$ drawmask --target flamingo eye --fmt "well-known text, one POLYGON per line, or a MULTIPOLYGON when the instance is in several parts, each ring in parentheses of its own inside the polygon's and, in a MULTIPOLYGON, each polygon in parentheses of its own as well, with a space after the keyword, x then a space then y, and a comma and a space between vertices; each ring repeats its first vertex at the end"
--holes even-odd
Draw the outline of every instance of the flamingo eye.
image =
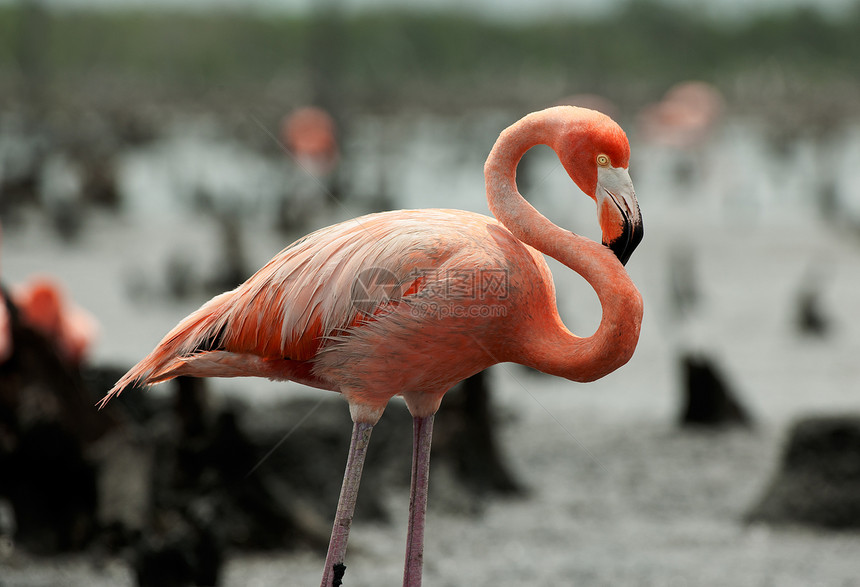
POLYGON ((606 167, 609 165, 610 161, 609 157, 607 155, 603 154, 599 154, 596 160, 598 165, 602 167, 606 167))

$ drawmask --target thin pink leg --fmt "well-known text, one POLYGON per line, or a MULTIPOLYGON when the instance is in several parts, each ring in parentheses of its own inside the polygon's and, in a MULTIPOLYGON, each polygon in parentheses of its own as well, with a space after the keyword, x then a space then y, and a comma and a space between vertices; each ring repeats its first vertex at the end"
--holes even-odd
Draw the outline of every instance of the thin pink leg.
POLYGON ((345 570, 344 559, 365 457, 373 426, 372 424, 354 422, 349 453, 341 491, 325 564, 321 587, 338 587, 342 584, 342 580, 345 570))
POLYGON ((421 587, 422 577, 424 536, 425 519, 429 479, 429 465, 434 416, 424 417, 413 417, 413 456, 406 557, 403 583, 403 587, 421 587))

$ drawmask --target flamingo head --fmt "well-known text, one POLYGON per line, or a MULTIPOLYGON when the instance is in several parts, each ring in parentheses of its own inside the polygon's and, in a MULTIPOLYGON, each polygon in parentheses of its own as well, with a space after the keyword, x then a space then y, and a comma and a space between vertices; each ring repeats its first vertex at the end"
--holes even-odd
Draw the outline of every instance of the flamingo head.
POLYGON ((641 215, 632 182, 626 168, 599 164, 604 160, 598 154, 598 178, 594 198, 597 202, 598 218, 601 227, 603 244, 612 250, 622 264, 626 264, 635 249, 641 241, 644 233, 641 215))
POLYGON ((559 153, 562 163, 573 181, 596 202, 598 218, 602 233, 602 243, 611 249, 622 264, 626 263, 643 237, 643 224, 632 181, 628 172, 630 153, 629 143, 623 130, 609 117, 596 111, 576 107, 577 112, 566 132, 560 138, 562 143, 554 149, 559 153))

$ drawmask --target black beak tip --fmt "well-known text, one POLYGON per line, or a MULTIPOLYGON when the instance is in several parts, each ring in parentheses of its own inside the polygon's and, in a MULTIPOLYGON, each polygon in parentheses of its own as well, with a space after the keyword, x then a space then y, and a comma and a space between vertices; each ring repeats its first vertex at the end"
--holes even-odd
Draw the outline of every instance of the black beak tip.
POLYGON ((627 223, 621 235, 611 242, 604 242, 603 244, 611 249, 621 263, 625 265, 643 238, 644 232, 642 222, 634 224, 627 223))
POLYGON ((623 265, 625 265, 630 255, 626 254, 627 243, 627 239, 619 238, 609 242, 604 241, 603 244, 609 248, 623 265))

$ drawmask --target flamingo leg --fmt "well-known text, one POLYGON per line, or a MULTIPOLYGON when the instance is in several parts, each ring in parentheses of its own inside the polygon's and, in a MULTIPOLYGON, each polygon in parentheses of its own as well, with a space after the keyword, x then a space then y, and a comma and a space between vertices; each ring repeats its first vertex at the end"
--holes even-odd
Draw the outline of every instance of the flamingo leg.
POLYGON ((429 467, 434 415, 424 417, 413 417, 413 455, 406 557, 405 563, 403 587, 420 587, 422 578, 425 517, 426 511, 429 480, 429 467))
POLYGON ((364 462, 373 426, 368 423, 354 422, 351 441, 347 463, 325 564, 321 587, 338 587, 342 584, 342 580, 345 570, 344 559, 364 462))

